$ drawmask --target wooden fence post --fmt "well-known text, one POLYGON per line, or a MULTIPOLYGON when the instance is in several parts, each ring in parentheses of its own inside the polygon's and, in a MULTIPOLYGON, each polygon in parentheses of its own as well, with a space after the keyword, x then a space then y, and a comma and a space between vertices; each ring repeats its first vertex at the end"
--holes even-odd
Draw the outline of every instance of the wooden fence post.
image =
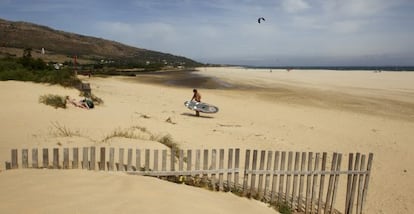
POLYGON ((361 209, 361 213, 363 212, 363 208, 366 200, 367 195, 368 187, 370 176, 372 164, 373 158, 373 153, 369 153, 368 159, 367 166, 366 170, 367 172, 365 176, 364 186, 363 190, 362 201, 360 211, 361 209))
POLYGON ((275 155, 273 171, 274 172, 272 180, 272 185, 271 196, 270 203, 274 203, 278 198, 278 194, 276 194, 277 192, 277 187, 279 175, 279 174, 275 172, 278 171, 279 167, 279 159, 280 153, 279 151, 275 151, 275 155))
MULTIPOLYGON (((269 191, 270 180, 271 172, 270 174, 272 161, 273 156, 273 152, 272 151, 268 151, 267 160, 266 170, 267 170, 265 181, 264 194, 265 203, 270 201, 269 199, 271 198, 267 198, 267 194, 269 191)), ((268 195, 271 196, 271 194, 268 195)))
MULTIPOLYGON (((297 191, 298 177, 300 177, 296 174, 295 173, 293 180, 293 188, 292 192, 291 207, 293 210, 297 210, 298 209, 297 206, 298 203, 295 202, 296 199, 297 201, 297 191)), ((294 171, 297 172, 299 169, 299 163, 300 153, 298 152, 295 153, 294 167, 294 171)))
POLYGON ((154 151, 154 164, 153 169, 154 171, 158 171, 158 158, 159 160, 158 155, 158 151, 156 148, 154 151))
MULTIPOLYGON (((304 173, 306 169, 306 152, 302 152, 301 159, 301 166, 300 171, 301 173, 299 181, 299 185, 298 207, 298 211, 302 212, 303 211, 304 211, 302 204, 303 204, 303 200, 304 182, 305 175, 304 173)), ((305 206, 306 208, 306 205, 305 206)))
POLYGON ((125 171, 124 158, 124 148, 120 148, 119 151, 118 171, 125 171))
POLYGON ((206 149, 204 150, 203 159, 203 170, 202 181, 203 185, 207 184, 208 176, 208 171, 207 173, 208 167, 208 150, 206 149))
POLYGON ((224 177, 224 173, 222 171, 224 168, 224 151, 225 153, 224 149, 220 149, 219 152, 219 171, 220 169, 219 178, 219 186, 218 190, 221 191, 225 190, 224 189, 223 181, 224 177))
MULTIPOLYGON (((192 168, 192 150, 188 149, 187 152, 187 171, 189 172, 193 171, 191 170, 192 168)), ((190 181, 191 177, 191 175, 188 175, 187 177, 187 181, 190 181)))
POLYGON ((69 169, 69 148, 64 148, 63 153, 63 169, 69 169))
POLYGON ((92 146, 90 149, 90 170, 95 170, 96 168, 96 147, 92 146))
MULTIPOLYGON (((352 185, 350 198, 349 203, 348 210, 347 214, 352 214, 353 210, 354 200, 356 188, 357 177, 358 178, 357 174, 354 174, 352 177, 352 185)), ((356 157, 353 170, 356 171, 358 171, 360 166, 360 153, 356 153, 356 157)))
POLYGON ((324 213, 328 213, 328 212, 330 209, 332 199, 334 178, 334 174, 332 174, 336 169, 337 155, 338 157, 337 153, 333 153, 333 156, 331 166, 331 173, 329 178, 329 182, 327 191, 327 195, 326 197, 324 213))
POLYGON ((111 147, 109 150, 109 156, 108 169, 109 171, 113 171, 114 170, 115 160, 115 148, 111 147))
POLYGON ((54 148, 53 151, 53 167, 54 169, 58 169, 59 167, 59 150, 58 148, 54 148))
POLYGON ((136 165, 137 171, 141 171, 141 151, 140 149, 136 149, 136 165))
POLYGON ((88 147, 83 147, 83 156, 82 165, 82 169, 89 169, 89 165, 88 154, 88 149, 89 151, 88 147))
MULTIPOLYGON (((195 170, 198 171, 200 170, 201 164, 201 152, 198 148, 196 151, 195 167, 195 170)), ((201 175, 201 173, 198 173, 197 176, 200 177, 201 175)))
MULTIPOLYGON (((216 170, 216 163, 217 157, 216 159, 217 153, 216 149, 212 149, 211 162, 211 170, 216 170)), ((216 182, 217 184, 216 177, 216 173, 211 173, 211 186, 213 191, 217 190, 216 189, 216 182)))
POLYGON ((289 204, 290 198, 290 191, 292 176, 291 172, 292 170, 292 165, 293 153, 294 152, 290 151, 288 153, 288 166, 287 171, 286 175, 287 173, 286 184, 285 201, 288 206, 289 204))
POLYGON ((32 166, 33 168, 37 168, 39 167, 38 162, 38 150, 37 148, 33 148, 32 151, 32 166))
POLYGON ((12 161, 11 162, 11 168, 13 169, 17 169, 18 167, 18 150, 16 149, 12 149, 11 152, 12 161))
POLYGON ((279 185, 279 191, 278 198, 278 202, 280 202, 284 201, 284 177, 286 173, 285 172, 285 163, 286 153, 284 150, 281 154, 281 160, 280 171, 283 172, 280 176, 279 185))
MULTIPOLYGON (((263 188, 263 182, 264 174, 262 173, 259 174, 258 183, 258 192, 257 199, 261 201, 262 200, 264 195, 263 188)), ((265 160, 266 152, 265 150, 262 150, 260 155, 259 170, 263 171, 264 169, 265 160)))
POLYGON ((237 169, 237 170, 234 174, 234 189, 238 190, 239 188, 239 174, 240 168, 239 170, 240 158, 240 150, 241 149, 237 148, 235 150, 235 169, 237 169))
POLYGON ((132 171, 132 155, 133 151, 130 147, 130 149, 128 149, 127 164, 127 171, 132 171))
POLYGON ((47 148, 43 148, 42 152, 42 156, 43 168, 48 168, 49 166, 49 157, 48 150, 47 148))
MULTIPOLYGON (((305 209, 305 214, 308 214, 310 210, 309 209, 310 203, 311 185, 311 181, 312 177, 310 173, 307 175, 306 192, 305 209)), ((309 152, 308 159, 308 172, 311 172, 312 170, 312 165, 313 153, 311 152, 309 152)))
MULTIPOLYGON (((359 174, 358 186, 357 201, 356 209, 356 213, 359 214, 361 213, 362 195, 363 189, 363 181, 365 174, 361 174, 363 173, 359 174)), ((365 169, 365 162, 366 156, 364 155, 361 156, 361 161, 360 170, 363 171, 361 170, 365 169)))
POLYGON ((79 149, 77 148, 73 148, 73 155, 72 168, 74 169, 78 169, 79 165, 79 149))
POLYGON ((105 147, 101 147, 100 150, 100 155, 99 170, 104 171, 105 171, 106 159, 106 149, 105 147))
POLYGON ((250 163, 250 150, 246 150, 245 155, 245 165, 244 169, 243 186, 243 196, 246 196, 247 195, 248 181, 248 175, 250 175, 246 172, 248 171, 250 166, 249 167, 250 163))
POLYGON ((150 168, 150 151, 151 150, 147 149, 145 151, 145 172, 148 172, 150 168))
MULTIPOLYGON (((322 210, 322 201, 324 189, 324 185, 325 175, 323 172, 321 175, 320 182, 320 186, 318 200, 317 209, 318 207, 317 212, 319 214, 321 214, 322 210)), ((322 159, 322 164, 321 171, 324 172, 325 172, 326 168, 327 153, 325 152, 323 152, 322 159)))
MULTIPOLYGON (((316 198, 317 184, 318 178, 318 174, 316 173, 314 173, 312 177, 312 186, 311 203, 310 210, 312 214, 313 214, 316 208, 315 206, 318 204, 315 205, 316 198)), ((314 171, 319 171, 319 165, 320 153, 316 153, 315 161, 314 166, 314 171)))
POLYGON ((230 191, 232 191, 233 188, 231 183, 232 179, 231 176, 232 178, 232 172, 230 170, 233 169, 233 150, 231 147, 228 151, 228 161, 227 168, 229 169, 228 173, 227 174, 227 189, 225 190, 230 191))
POLYGON ((162 150, 162 170, 163 172, 166 171, 167 161, 167 150, 163 149, 165 150, 162 150))
POLYGON ((334 186, 332 198, 331 205, 330 209, 331 207, 330 213, 333 213, 334 209, 334 208, 336 197, 337 190, 339 179, 340 174, 339 173, 341 166, 342 155, 343 154, 339 153, 337 159, 337 161, 334 180, 334 186))
POLYGON ((22 149, 22 168, 28 168, 29 164, 28 161, 28 149, 22 149))

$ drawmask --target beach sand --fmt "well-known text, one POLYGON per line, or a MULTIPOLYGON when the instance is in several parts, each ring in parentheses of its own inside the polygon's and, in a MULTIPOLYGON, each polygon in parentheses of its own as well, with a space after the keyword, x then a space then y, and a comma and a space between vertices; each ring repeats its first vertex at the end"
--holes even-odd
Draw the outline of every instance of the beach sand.
MULTIPOLYGON (((365 213, 410 213, 414 208, 413 144, 414 136, 414 72, 386 72, 376 73, 369 71, 275 70, 235 68, 201 68, 193 74, 146 75, 134 77, 82 78, 91 84, 93 93, 104 100, 104 104, 92 110, 86 110, 70 106, 66 109, 56 109, 38 102, 39 96, 47 94, 67 95, 80 100, 78 91, 58 86, 12 81, 0 82, 0 98, 3 104, 0 113, 0 190, 0 207, 5 207, 12 213, 22 213, 33 209, 43 214, 52 209, 63 213, 67 209, 77 210, 81 213, 102 212, 112 213, 122 207, 122 213, 129 213, 142 208, 147 214, 171 211, 175 213, 206 212, 221 213, 276 212, 262 203, 196 188, 166 182, 155 179, 114 173, 50 170, 26 170, 4 171, 4 161, 10 161, 10 150, 14 148, 100 146, 153 148, 165 148, 165 146, 147 139, 129 139, 111 136, 116 132, 129 131, 137 127, 144 127, 150 134, 159 136, 170 135, 181 149, 208 149, 231 148, 310 152, 339 152, 345 155, 351 152, 375 153, 365 213), (220 110, 217 114, 202 114, 198 118, 182 104, 191 98, 193 87, 199 88, 203 101, 219 106, 220 110), (193 198, 201 199, 196 205, 191 203, 193 198), (50 200, 54 204, 47 204, 39 199, 50 200), (162 205, 164 201, 171 206, 153 208, 162 205), (171 199, 170 191, 179 195, 171 199), (79 185, 88 187, 84 190, 77 189, 79 185), (85 198, 81 193, 90 196, 85 198)), ((344 206, 339 195, 337 199, 338 209, 344 206)))

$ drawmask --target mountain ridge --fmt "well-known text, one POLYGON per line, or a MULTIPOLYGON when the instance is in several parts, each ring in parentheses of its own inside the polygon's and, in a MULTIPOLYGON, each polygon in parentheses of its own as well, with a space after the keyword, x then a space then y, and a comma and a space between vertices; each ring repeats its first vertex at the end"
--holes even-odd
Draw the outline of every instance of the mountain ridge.
POLYGON ((6 48, 13 48, 22 49, 30 48, 38 52, 43 48, 50 54, 58 54, 65 55, 69 57, 77 56, 78 58, 98 62, 101 60, 113 60, 125 63, 167 63, 177 65, 196 66, 202 64, 191 59, 182 56, 178 56, 168 53, 159 52, 131 46, 115 41, 58 30, 54 29, 50 27, 22 21, 10 21, 0 18, 0 47, 6 48))

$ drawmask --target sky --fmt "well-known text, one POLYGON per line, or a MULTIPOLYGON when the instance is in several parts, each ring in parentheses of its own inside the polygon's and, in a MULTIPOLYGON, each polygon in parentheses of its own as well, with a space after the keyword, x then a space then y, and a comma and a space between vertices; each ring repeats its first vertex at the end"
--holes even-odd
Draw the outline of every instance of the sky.
POLYGON ((117 0, 0 0, 0 18, 12 21, 26 21, 69 32, 117 41, 132 46, 186 57, 204 63, 264 66, 414 66, 414 0, 117 0), (266 19, 260 23, 256 21, 261 17, 266 19))

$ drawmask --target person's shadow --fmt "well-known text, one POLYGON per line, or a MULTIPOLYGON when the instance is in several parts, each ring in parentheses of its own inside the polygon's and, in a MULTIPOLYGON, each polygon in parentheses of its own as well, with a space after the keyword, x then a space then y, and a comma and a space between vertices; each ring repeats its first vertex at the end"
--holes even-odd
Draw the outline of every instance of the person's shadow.
POLYGON ((215 117, 210 116, 202 115, 204 114, 200 113, 200 116, 196 116, 195 114, 189 113, 182 113, 181 115, 192 117, 196 117, 205 118, 211 119, 215 117))

